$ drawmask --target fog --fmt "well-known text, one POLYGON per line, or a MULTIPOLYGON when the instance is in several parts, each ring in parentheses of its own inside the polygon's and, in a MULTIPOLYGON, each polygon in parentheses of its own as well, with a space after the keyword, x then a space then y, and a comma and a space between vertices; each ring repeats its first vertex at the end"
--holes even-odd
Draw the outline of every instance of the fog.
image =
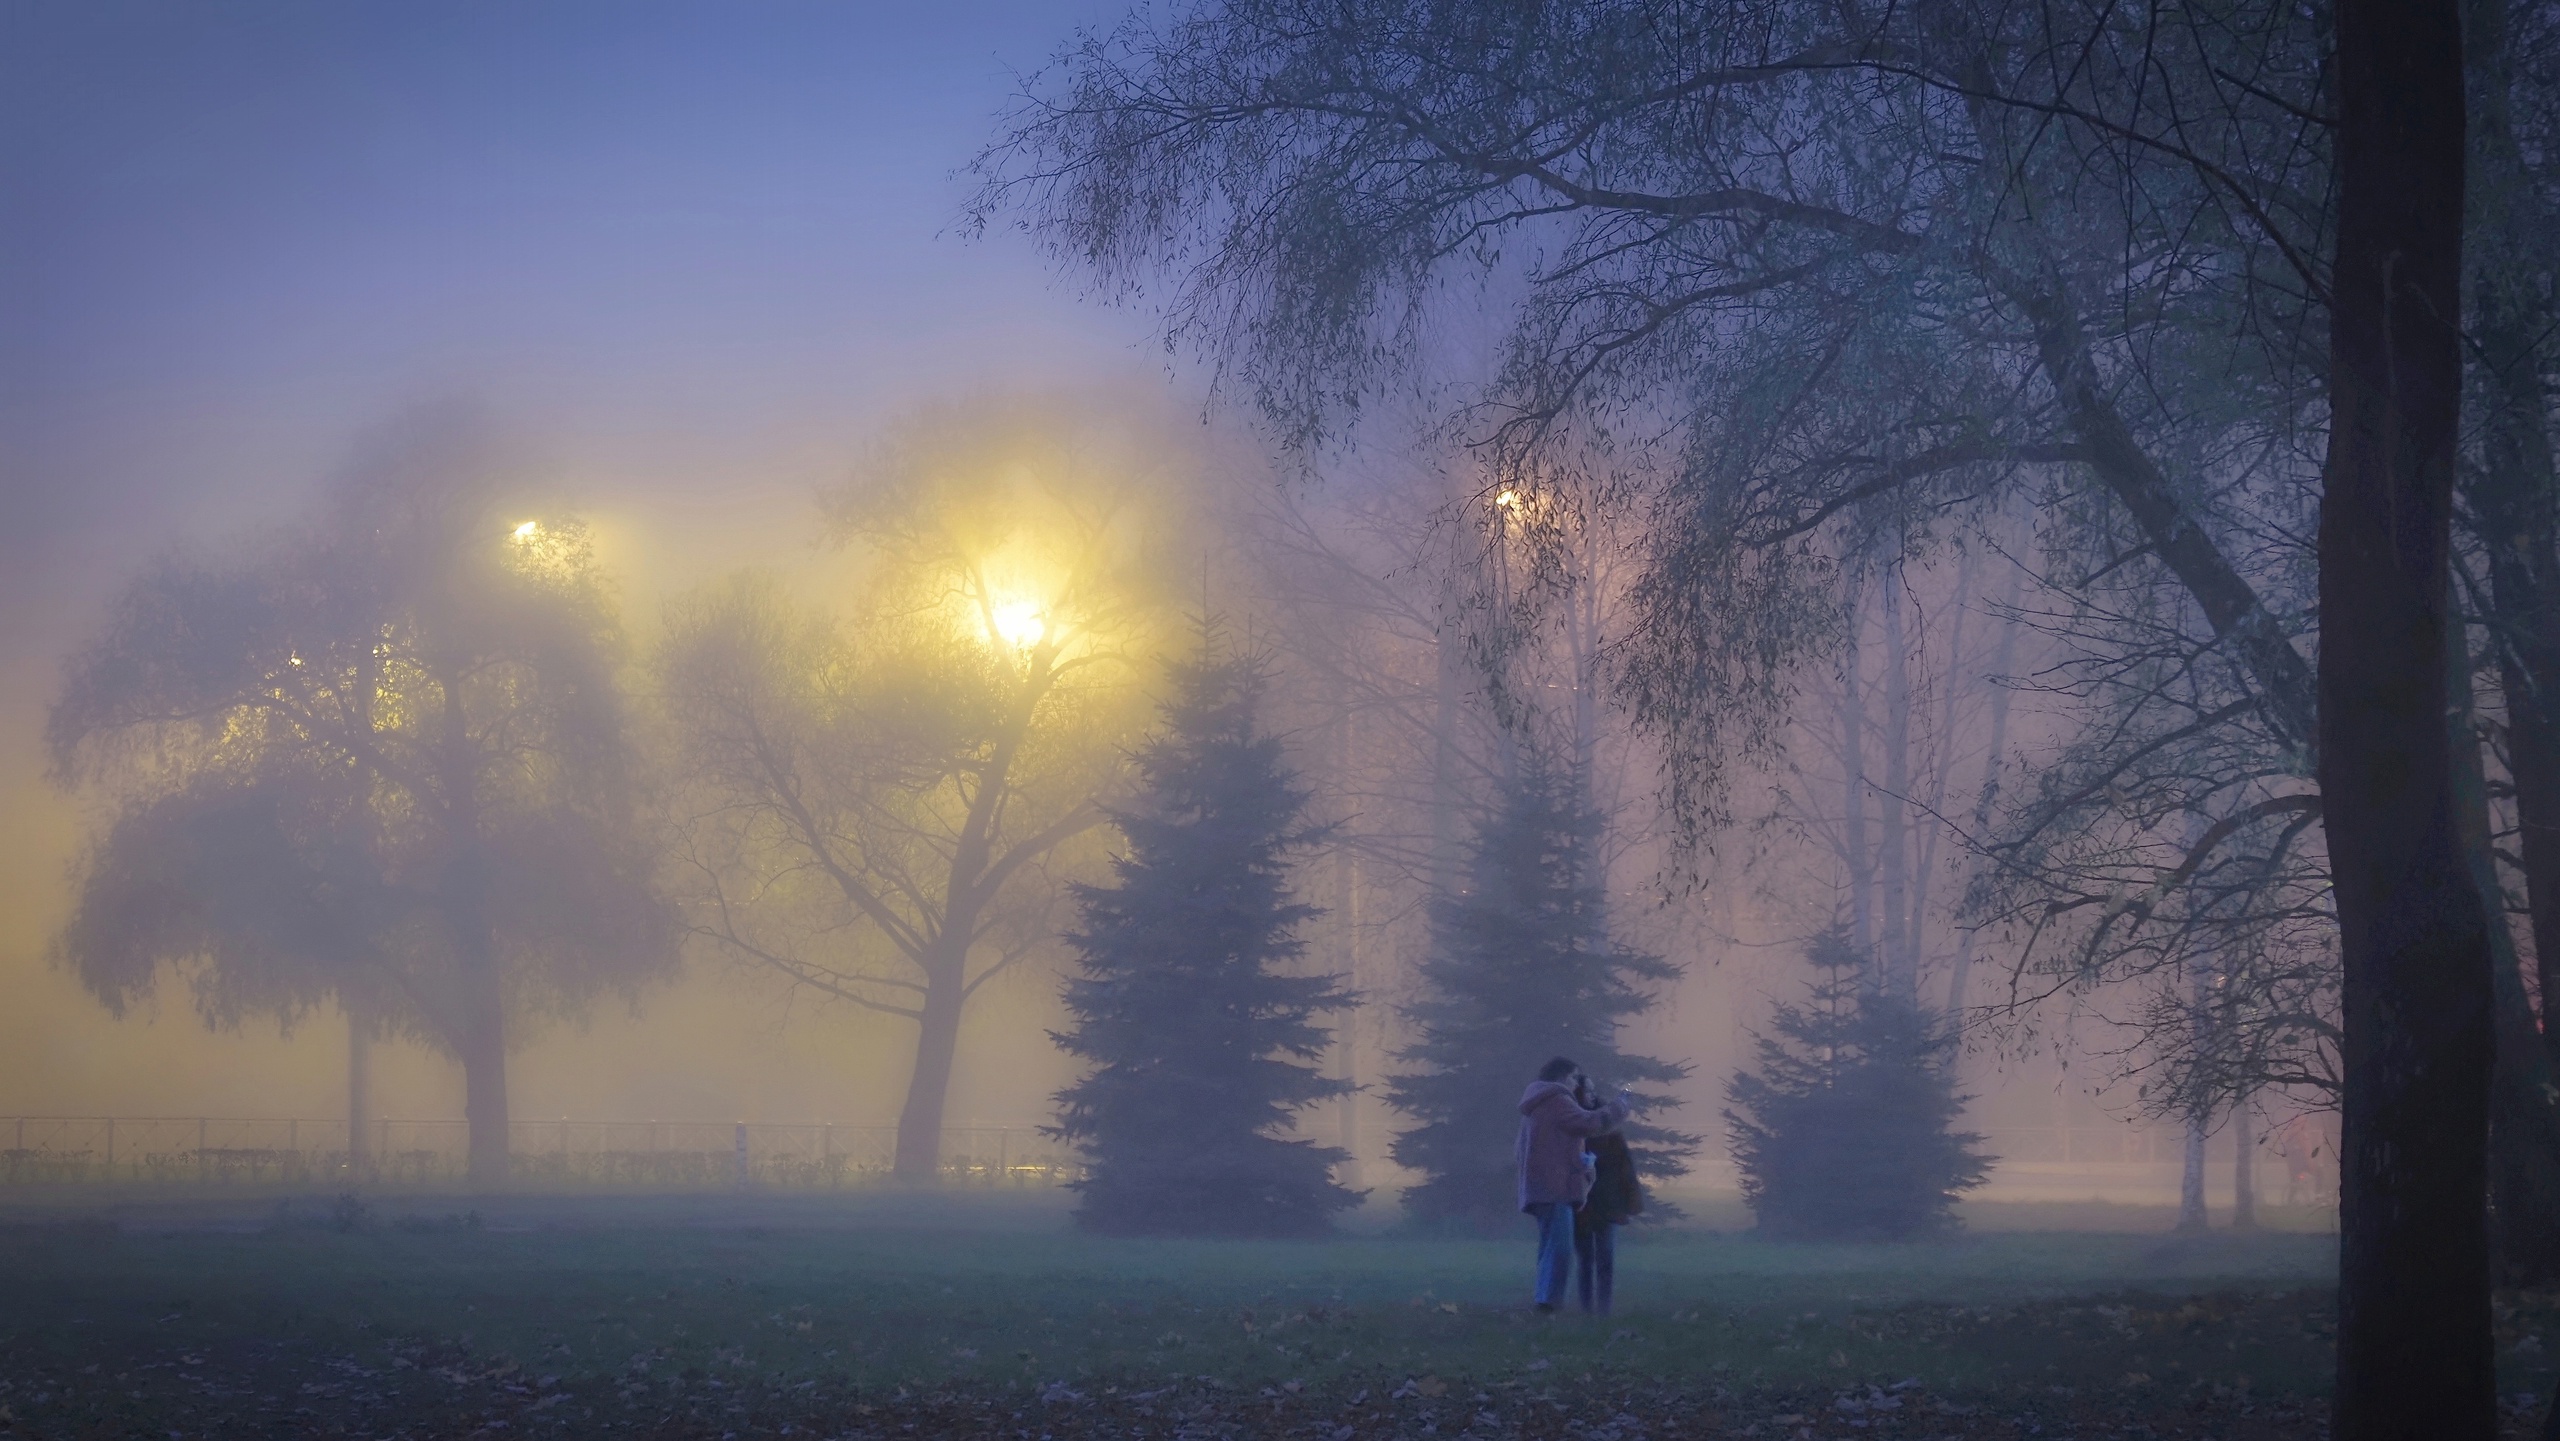
MULTIPOLYGON (((805 599, 841 603, 865 562, 821 537, 820 503, 920 407, 1056 396, 1187 457, 1190 589, 1279 657, 1279 723, 1361 870, 1307 869, 1301 892, 1334 910, 1315 947, 1368 995, 1335 1062, 1366 1090, 1303 1120, 1377 1185, 1398 1119, 1380 1088, 1404 1047, 1432 875, 1445 885, 1460 838, 1414 781, 1433 765, 1399 685, 1456 697, 1462 772, 1489 777, 1511 745, 1493 690, 1462 673, 1491 645, 1454 566, 1481 577, 1483 458, 1422 412, 1373 411, 1361 442, 1315 459, 1282 450, 1205 359, 1160 348, 1144 307, 1104 305, 1011 227, 965 225, 970 159, 1021 82, 1066 35, 1120 12, 1101 1, 936 7, 770 5, 744 17, 681 4, 474 9, 17 5, 4 18, 6 281, 0 486, 0 773, 13 823, 0 849, 0 1115, 341 1116, 347 1038, 326 1011, 208 1029, 175 984, 116 1018, 52 957, 80 860, 112 807, 49 779, 40 738, 69 654, 98 636, 112 598, 157 555, 221 557, 308 516, 378 427, 458 404, 495 432, 513 485, 589 522, 641 677, 668 603, 747 565, 776 572, 805 599)), ((1626 1029, 1623 1048, 1686 1066, 1670 1121, 1705 1136, 1694 1183, 1731 1186, 1716 1110, 1774 1004, 1799 993, 1805 939, 1870 902, 1838 872, 1842 835, 1841 673, 1806 672, 1793 747, 1745 765, 1724 828, 1695 849, 1676 845, 1662 749, 1588 669, 1550 655, 1510 683, 1580 692, 1592 714, 1546 714, 1597 757, 1613 925, 1682 971, 1626 1029)), ((912 1029, 760 973, 696 938, 677 977, 519 1031, 509 1073, 514 1117, 889 1124, 907 1091, 912 1029)), ((2040 662, 2009 635, 2031 539, 2015 532, 1891 572, 1910 604, 1867 611, 1864 647, 1900 663, 1902 751, 1862 801, 1934 812, 1893 821, 1912 934, 1888 938, 1941 1001, 1960 953, 1984 1005, 2006 972, 1955 913, 1968 872, 1954 840, 1986 779, 1993 685, 2040 662)), ((2167 1199, 2169 1150, 2100 1004, 1982 1028, 1962 1065, 1974 1123, 2041 1157, 2073 1126, 2109 1166, 1995 1169, 1993 1193, 2167 1199)), ((1037 1127, 1077 1069, 1042 1038, 1062 1023, 1054 944, 969 1007, 948 1122, 1037 1127)), ((463 1083, 451 1059, 409 1037, 375 1050, 373 1108, 389 1118, 459 1117, 463 1083)), ((2023 697, 2005 724, 2010 759, 2068 739, 2056 707, 2023 697)), ((1588 578, 1589 645, 1606 646, 1632 574, 1588 578)), ((1435 344, 1452 374, 1485 369, 1489 344, 1453 318, 1435 344)), ((1641 551, 1638 527, 1575 531, 1584 560, 1641 551)))
MULTIPOLYGON (((306 507, 370 424, 458 397, 501 414, 546 482, 594 520, 635 628, 650 625, 661 599, 743 563, 809 566, 812 495, 842 474, 879 419, 945 394, 1121 374, 1157 389, 1132 320, 1078 304, 1023 247, 945 236, 966 190, 952 177, 1020 69, 1098 6, 988 4, 920 17, 867 7, 773 6, 748 27, 693 7, 617 5, 455 15, 265 5, 214 16, 192 6, 12 6, 4 20, 8 324, 0 332, 0 546, 7 835, 3 1109, 27 1113, 333 1114, 343 1106, 342 1036, 204 1033, 181 1002, 142 1022, 111 1022, 44 959, 82 833, 79 804, 45 783, 39 737, 64 654, 98 629, 107 600, 148 558, 173 546, 231 544, 306 507)), ((534 1113, 854 1116, 898 1073, 877 1038, 700 983, 652 996, 644 1024, 611 1011, 523 1057, 534 1113)), ((398 1047, 384 1053, 383 1104, 394 1114, 455 1114, 459 1095, 445 1063, 398 1047)), ((1012 1098, 969 1098, 992 1115, 1012 1098)))

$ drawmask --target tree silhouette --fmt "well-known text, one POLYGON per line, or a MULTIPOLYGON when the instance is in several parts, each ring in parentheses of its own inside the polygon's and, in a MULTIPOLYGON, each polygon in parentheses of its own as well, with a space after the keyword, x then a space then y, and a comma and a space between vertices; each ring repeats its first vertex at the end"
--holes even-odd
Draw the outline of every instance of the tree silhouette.
POLYGON ((1777 1006, 1770 1034, 1756 1038, 1757 1070, 1737 1074, 1728 1084, 1725 1116, 1744 1195, 1765 1234, 1781 1238, 1900 1239, 1954 1228, 1953 1208, 1961 1193, 1984 1183, 1987 1163, 1971 1149, 1982 1137, 1953 1129, 1964 1107, 1946 1063, 1952 1042, 1941 1024, 1911 1000, 1875 985, 1872 965, 1837 927, 1814 938, 1805 957, 1816 972, 1806 1004, 1777 1006))
POLYGON ((918 1045, 899 1124, 894 1171, 912 1181, 935 1176, 962 1017, 971 999, 1052 941, 1062 848, 1104 823, 1094 798, 1112 781, 1142 712, 1129 657, 1160 622, 1162 580, 1175 572, 1157 551, 1177 512, 1168 457, 1040 402, 929 410, 899 429, 828 508, 829 523, 864 562, 857 608, 842 616, 798 603, 767 577, 744 575, 673 605, 659 663, 684 788, 678 860, 690 931, 717 952, 802 989, 914 1024, 918 1045))
POLYGON ((331 493, 319 518, 219 563, 172 556, 148 569, 117 601, 104 637, 72 659, 47 731, 58 779, 111 797, 119 815, 90 861, 62 952, 99 997, 120 1009, 170 968, 192 969, 200 1010, 219 1024, 259 1011, 287 1018, 326 997, 381 1007, 384 1019, 454 1055, 465 1071, 471 1176, 481 1184, 504 1180, 508 1163, 506 1061, 512 1019, 576 1011, 607 992, 629 995, 676 964, 669 915, 656 897, 614 672, 620 637, 606 581, 575 518, 522 519, 501 510, 495 478, 445 431, 412 426, 331 493))
MULTIPOLYGON (((1432 950, 1420 968, 1425 993, 1403 1011, 1417 1038, 1399 1056, 1411 1069, 1389 1081, 1389 1100, 1416 1123, 1395 1138, 1390 1154, 1425 1178, 1402 1194, 1409 1213, 1422 1222, 1481 1226, 1502 1223, 1517 1212, 1513 1154, 1520 1094, 1546 1059, 1569 1055, 1603 1086, 1677 1080, 1688 1067, 1626 1052, 1617 1044, 1620 1026, 1652 1005, 1650 985, 1675 979, 1679 969, 1662 958, 1621 948, 1610 939, 1595 857, 1600 822, 1571 780, 1529 760, 1505 788, 1474 837, 1466 887, 1432 907, 1432 950)), ((1697 1138, 1639 1122, 1626 1128, 1642 1172, 1658 1177, 1683 1171, 1697 1138)), ((1633 1099, 1637 1115, 1666 1110, 1674 1097, 1638 1092, 1633 1099)))
POLYGON ((1330 1177, 1347 1153, 1283 1135, 1304 1108, 1349 1090, 1314 1065, 1333 1038, 1316 1017, 1354 1003, 1337 976, 1292 974, 1306 949, 1296 932, 1318 909, 1289 900, 1290 865, 1326 835, 1304 819, 1308 796, 1259 718, 1270 675, 1264 660, 1226 652, 1220 627, 1204 621, 1196 654, 1174 667, 1160 732, 1137 752, 1138 799, 1110 814, 1127 842, 1110 886, 1076 886, 1082 924, 1070 937, 1081 963, 1064 996, 1075 1027, 1054 1039, 1093 1069, 1060 1094, 1057 1133, 1089 1157, 1077 1219, 1086 1230, 1123 1234, 1304 1235, 1326 1231, 1331 1216, 1360 1200, 1330 1177))

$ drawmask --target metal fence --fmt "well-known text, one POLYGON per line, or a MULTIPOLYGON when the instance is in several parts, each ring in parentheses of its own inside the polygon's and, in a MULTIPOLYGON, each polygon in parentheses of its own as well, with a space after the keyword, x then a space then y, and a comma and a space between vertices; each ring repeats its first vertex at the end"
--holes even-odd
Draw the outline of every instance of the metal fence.
MULTIPOLYGON (((465 1179, 468 1127, 459 1120, 378 1120, 367 1123, 361 1156, 351 1162, 345 1119, 173 1117, 28 1117, 0 1117, 0 1185, 86 1184, 442 1186, 465 1179)), ((754 1187, 814 1189, 864 1184, 887 1176, 894 1151, 895 1127, 817 1123, 559 1119, 510 1124, 511 1177, 519 1184, 666 1190, 754 1187)), ((943 1131, 942 1170, 947 1181, 1028 1186, 1056 1185, 1079 1174, 1073 1152, 1028 1127, 960 1126, 943 1131)))

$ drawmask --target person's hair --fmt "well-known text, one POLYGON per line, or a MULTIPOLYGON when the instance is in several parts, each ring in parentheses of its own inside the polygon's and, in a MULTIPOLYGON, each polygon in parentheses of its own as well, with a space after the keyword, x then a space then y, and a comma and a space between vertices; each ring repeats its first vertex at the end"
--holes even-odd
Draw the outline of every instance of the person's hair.
POLYGON ((1566 1057, 1559 1056, 1549 1060, 1539 1069, 1538 1078, 1542 1081, 1561 1081, 1572 1075, 1578 1068, 1577 1063, 1566 1057))

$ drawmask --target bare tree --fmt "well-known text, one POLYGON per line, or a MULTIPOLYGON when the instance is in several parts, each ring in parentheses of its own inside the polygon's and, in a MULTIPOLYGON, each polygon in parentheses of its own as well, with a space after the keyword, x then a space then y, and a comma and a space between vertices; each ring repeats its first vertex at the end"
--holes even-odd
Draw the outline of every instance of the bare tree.
POLYGON ((918 1181, 938 1174, 945 1107, 967 1002, 1051 941, 1061 848, 1103 823, 1097 800, 1118 774, 1121 744, 1144 719, 1140 675, 1176 570, 1163 551, 1177 532, 1173 462, 1125 437, 1102 436, 1046 404, 1017 402, 971 413, 946 408, 913 420, 830 505, 830 520, 869 569, 860 604, 844 617, 795 604, 772 579, 745 575, 673 606, 659 666, 688 797, 678 843, 690 933, 714 950, 813 992, 913 1024, 918 1044, 899 1123, 895 1173, 918 1181))

